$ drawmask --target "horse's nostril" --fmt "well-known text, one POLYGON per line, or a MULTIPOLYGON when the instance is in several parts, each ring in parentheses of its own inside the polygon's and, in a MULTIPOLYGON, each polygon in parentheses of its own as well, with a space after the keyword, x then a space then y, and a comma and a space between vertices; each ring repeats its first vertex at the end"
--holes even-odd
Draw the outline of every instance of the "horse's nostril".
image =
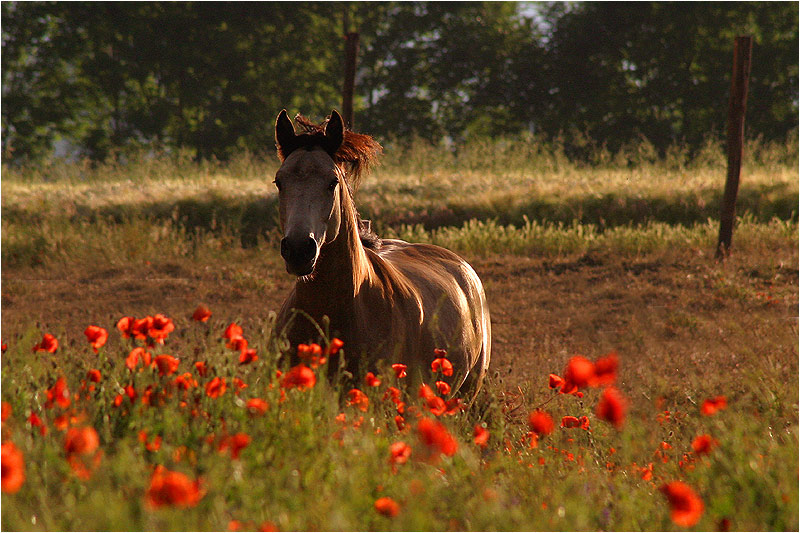
POLYGON ((280 250, 281 256, 285 259, 289 259, 291 254, 290 251, 290 247, 287 238, 283 238, 280 243, 280 250))
POLYGON ((286 237, 281 240, 281 255, 285 260, 300 264, 309 262, 315 257, 317 249, 316 241, 310 237, 302 238, 297 240, 286 237))
POLYGON ((305 242, 302 246, 298 251, 298 259, 302 261, 309 261, 315 257, 316 253, 316 242, 312 237, 308 237, 305 242))

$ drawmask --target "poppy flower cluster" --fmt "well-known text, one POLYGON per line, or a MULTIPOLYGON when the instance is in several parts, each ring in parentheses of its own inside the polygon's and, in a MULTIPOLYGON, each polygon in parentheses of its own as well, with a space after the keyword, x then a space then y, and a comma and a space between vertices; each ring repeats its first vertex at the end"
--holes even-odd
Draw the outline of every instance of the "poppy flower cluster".
POLYGON ((163 465, 157 465, 151 477, 150 484, 145 495, 145 501, 150 508, 155 509, 166 507, 194 507, 204 495, 201 479, 193 480, 181 472, 167 470, 163 465))
POLYGON ((704 511, 704 505, 703 501, 690 486, 680 481, 672 481, 661 486, 659 490, 664 494, 668 501, 671 512, 671 518, 674 523, 682 527, 693 527, 700 519, 704 511))
POLYGON ((58 350, 59 344, 58 340, 53 335, 49 333, 45 333, 41 341, 32 347, 33 352, 43 351, 50 353, 54 353, 58 350))
POLYGON ((255 349, 249 348, 247 339, 243 336, 243 329, 235 323, 231 323, 223 333, 222 338, 227 339, 226 347, 235 351, 239 352, 239 363, 242 365, 251 363, 258 360, 257 352, 255 349))
POLYGON ((428 449, 431 453, 431 457, 435 459, 441 454, 448 456, 454 456, 458 448, 458 444, 456 440, 443 424, 437 420, 424 417, 418 421, 416 429, 419 439, 428 449))
POLYGON ((1 444, 2 484, 2 492, 12 494, 18 492, 24 483, 26 478, 24 457, 22 453, 11 440, 1 444))
POLYGON ((702 404, 700 410, 703 415, 710 416, 727 407, 727 398, 721 395, 719 396, 713 397, 705 400, 702 404))
POLYGON ((93 325, 89 325, 85 330, 84 333, 95 353, 98 353, 98 349, 106 344, 108 338, 108 334, 107 330, 101 327, 93 325))
POLYGON ((116 327, 120 332, 124 338, 133 338, 139 340, 144 340, 147 346, 151 347, 156 344, 164 344, 165 340, 168 336, 175 328, 173 320, 160 313, 154 316, 147 316, 141 319, 137 319, 130 316, 125 316, 118 320, 116 327))

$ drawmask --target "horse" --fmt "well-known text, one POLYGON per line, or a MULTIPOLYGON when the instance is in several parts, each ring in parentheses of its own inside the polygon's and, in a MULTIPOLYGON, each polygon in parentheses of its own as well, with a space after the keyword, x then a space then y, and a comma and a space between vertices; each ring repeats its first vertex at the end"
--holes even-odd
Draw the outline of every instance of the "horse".
POLYGON ((378 238, 358 213, 353 199, 361 177, 383 149, 371 136, 345 129, 341 115, 335 110, 319 125, 299 115, 294 118, 303 130, 298 134, 285 109, 278 114, 274 131, 280 166, 273 181, 278 190, 280 226, 283 233, 280 248, 287 272, 297 278, 293 289, 284 302, 276 320, 276 331, 287 337, 293 348, 320 338, 320 326, 327 317, 330 334, 344 342, 347 370, 353 374, 375 366, 377 361, 404 364, 420 378, 431 366, 436 348, 445 350, 454 370, 450 385, 452 393, 468 391, 476 395, 482 384, 490 361, 491 327, 488 306, 482 283, 473 268, 456 254, 439 246, 378 238))

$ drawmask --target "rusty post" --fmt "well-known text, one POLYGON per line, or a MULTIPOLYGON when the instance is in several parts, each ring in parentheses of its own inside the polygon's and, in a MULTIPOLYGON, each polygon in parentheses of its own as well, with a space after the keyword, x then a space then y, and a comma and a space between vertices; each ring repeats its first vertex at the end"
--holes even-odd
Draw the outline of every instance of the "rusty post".
POLYGON ((728 116, 727 143, 728 161, 727 178, 721 208, 719 237, 716 252, 716 259, 723 259, 729 255, 732 241, 733 226, 735 218, 735 207, 739 184, 744 140, 744 125, 752 51, 752 36, 736 36, 734 46, 734 56, 728 116))
POLYGON ((347 32, 345 35, 345 56, 344 75, 343 92, 342 113, 345 123, 348 128, 352 129, 354 121, 353 100, 355 77, 358 50, 359 46, 359 33, 355 32, 347 32))

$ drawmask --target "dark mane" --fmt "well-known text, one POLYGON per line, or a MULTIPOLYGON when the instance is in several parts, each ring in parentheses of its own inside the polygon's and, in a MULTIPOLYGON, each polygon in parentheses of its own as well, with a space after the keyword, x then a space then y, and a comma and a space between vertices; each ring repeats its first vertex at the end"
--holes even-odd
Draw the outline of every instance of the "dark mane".
MULTIPOLYGON (((382 153, 382 146, 370 136, 357 133, 345 128, 342 142, 333 156, 335 164, 343 165, 348 183, 354 192, 357 188, 362 174, 368 171, 377 161, 377 156, 382 153)), ((301 131, 294 139, 291 146, 286 148, 278 147, 281 161, 293 151, 299 148, 311 149, 319 146, 327 149, 327 140, 324 133, 329 117, 318 125, 298 113, 295 118, 295 123, 300 126, 301 131)))

